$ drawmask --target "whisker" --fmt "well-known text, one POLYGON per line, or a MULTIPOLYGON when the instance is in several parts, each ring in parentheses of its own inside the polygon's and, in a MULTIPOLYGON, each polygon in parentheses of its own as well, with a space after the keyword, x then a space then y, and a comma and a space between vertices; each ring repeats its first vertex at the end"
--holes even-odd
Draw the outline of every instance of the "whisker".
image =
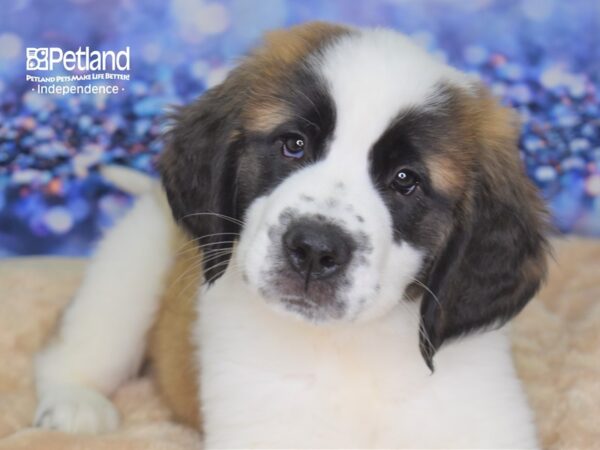
MULTIPOLYGON (((193 255, 193 258, 197 258, 197 260, 181 274, 170 284, 169 289, 173 287, 177 282, 192 271, 198 269, 200 269, 203 265, 212 260, 228 254, 233 254, 233 248, 218 248, 205 251, 197 255, 193 255)), ((190 249, 186 250, 189 251, 190 249)))
POLYGON ((399 302, 401 307, 409 314, 410 318, 413 322, 413 324, 417 325, 420 321, 420 318, 417 312, 409 307, 404 301, 408 301, 412 303, 416 301, 410 297, 406 294, 404 294, 404 298, 403 301, 399 302))
MULTIPOLYGON (((400 302, 401 307, 408 313, 410 319, 419 331, 419 335, 423 337, 432 348, 434 347, 433 344, 428 335, 425 331, 422 323, 421 318, 417 312, 417 311, 413 310, 407 305, 403 302, 400 302)), ((404 293, 404 297, 414 304, 415 300, 404 293)))
POLYGON ((226 241, 218 241, 210 243, 203 244, 198 246, 197 248, 199 249, 203 249, 207 247, 223 244, 230 244, 238 242, 235 240, 228 240, 226 241))
POLYGON ((205 215, 214 216, 222 219, 227 220, 237 225, 243 226, 244 222, 240 220, 230 216, 228 216, 224 214, 212 212, 198 212, 194 213, 191 213, 186 215, 182 217, 182 220, 187 218, 190 217, 201 216, 205 215))
POLYGON ((204 269, 204 273, 206 273, 213 270, 218 267, 232 263, 230 259, 228 259, 224 261, 218 261, 209 267, 204 269))
MULTIPOLYGON (((233 249, 213 249, 207 251, 200 255, 201 257, 191 265, 171 283, 169 289, 171 289, 178 285, 174 301, 178 301, 186 296, 189 292, 190 288, 194 287, 198 288, 207 282, 203 280, 203 274, 207 272, 203 270, 203 265, 212 260, 217 260, 216 263, 206 269, 207 271, 212 270, 218 267, 225 266, 222 270, 211 276, 210 282, 225 273, 230 266, 234 270, 238 270, 234 261, 229 258, 225 261, 217 262, 222 257, 233 254, 233 249), (196 271, 202 270, 203 273, 198 274, 196 271), (188 281, 186 280, 190 275, 192 279, 188 281)), ((171 306, 166 305, 167 309, 171 306)))
MULTIPOLYGON (((320 120, 322 120, 321 114, 320 110, 312 99, 301 90, 297 90, 296 93, 298 93, 304 97, 311 105, 313 109, 317 114, 320 120)), ((318 125, 317 128, 318 129, 319 129, 318 125)))
POLYGON ((224 232, 220 233, 215 233, 199 236, 195 238, 186 240, 187 241, 176 250, 179 251, 192 244, 202 239, 203 239, 216 236, 225 235, 229 235, 240 236, 240 233, 232 232, 224 232))
MULTIPOLYGON (((224 251, 216 252, 212 253, 209 257, 204 259, 202 263, 206 263, 227 255, 232 255, 232 252, 227 250, 222 250, 224 251)), ((205 271, 208 269, 204 269, 205 271)))
POLYGON ((233 247, 218 247, 220 248, 215 248, 203 250, 201 253, 202 256, 206 257, 217 252, 222 252, 220 251, 229 252, 233 253, 233 247))
MULTIPOLYGON (((228 261, 222 261, 222 262, 214 265, 209 269, 213 269, 222 265, 226 263, 231 263, 221 270, 210 278, 210 280, 198 281, 198 287, 202 285, 208 284, 222 275, 230 268, 235 269, 235 263, 228 261)), ((197 280, 193 280, 187 283, 184 288, 180 290, 178 294, 178 298, 182 297, 182 296, 186 295, 189 290, 194 284, 197 280)))
POLYGON ((186 283, 184 287, 183 288, 179 290, 177 297, 179 299, 185 296, 188 292, 191 287, 196 286, 196 290, 197 289, 203 284, 202 279, 202 278, 198 279, 194 279, 186 283))
POLYGON ((411 280, 416 283, 427 291, 427 292, 431 294, 436 302, 440 308, 443 308, 443 306, 436 294, 432 291, 429 287, 419 280, 411 277, 411 280))
POLYGON ((195 262, 188 267, 174 280, 169 284, 168 290, 172 289, 181 279, 190 274, 195 270, 197 270, 201 268, 203 263, 203 259, 199 259, 199 260, 195 262))
POLYGON ((237 264, 233 261, 231 261, 230 264, 217 274, 216 274, 209 280, 205 282, 205 284, 209 284, 216 279, 222 275, 228 270, 239 272, 239 268, 237 264))
POLYGON ((235 240, 230 240, 228 241, 219 241, 205 244, 197 246, 191 248, 183 249, 175 255, 178 256, 184 254, 193 250, 198 250, 202 252, 203 253, 205 253, 204 248, 224 244, 232 244, 236 242, 235 240))
POLYGON ((203 269, 203 267, 206 263, 224 256, 232 254, 232 249, 214 249, 210 254, 206 255, 199 255, 201 257, 177 277, 171 284, 168 288, 171 288, 180 280, 195 270, 199 270, 201 269, 204 271, 211 269, 203 269))

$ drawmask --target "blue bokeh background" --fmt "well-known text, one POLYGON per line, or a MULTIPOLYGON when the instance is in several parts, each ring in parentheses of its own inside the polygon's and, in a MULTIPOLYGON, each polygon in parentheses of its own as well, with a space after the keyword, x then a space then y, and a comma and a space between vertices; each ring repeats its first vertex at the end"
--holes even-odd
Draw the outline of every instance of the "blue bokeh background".
POLYGON ((143 0, 0 0, 0 256, 31 254, 87 255, 101 232, 129 207, 131 199, 104 181, 96 169, 103 163, 124 164, 151 173, 160 150, 165 108, 187 102, 224 78, 227 70, 258 41, 265 30, 317 19, 360 25, 393 27, 406 33, 437 56, 466 71, 477 73, 498 97, 518 110, 524 122, 521 147, 525 168, 549 202, 558 231, 600 236, 600 2, 592 0, 467 0, 461 1, 439 0, 255 0, 143 0), (25 47, 54 47, 72 50, 84 45, 101 51, 131 47, 131 80, 118 83, 126 90, 116 95, 71 95, 63 97, 37 94, 25 79, 25 47))

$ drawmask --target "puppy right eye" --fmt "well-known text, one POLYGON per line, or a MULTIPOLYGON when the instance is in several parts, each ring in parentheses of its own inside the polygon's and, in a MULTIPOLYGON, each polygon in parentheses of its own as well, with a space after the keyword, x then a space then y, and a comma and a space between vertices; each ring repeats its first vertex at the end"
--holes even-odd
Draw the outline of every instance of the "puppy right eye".
POLYGON ((394 178, 390 184, 390 187, 397 192, 405 196, 412 194, 418 185, 420 181, 418 175, 414 172, 408 169, 400 169, 396 174, 394 178))
POLYGON ((282 145, 281 149, 283 157, 295 159, 300 159, 304 156, 305 150, 305 138, 297 134, 289 134, 284 136, 281 138, 282 145))

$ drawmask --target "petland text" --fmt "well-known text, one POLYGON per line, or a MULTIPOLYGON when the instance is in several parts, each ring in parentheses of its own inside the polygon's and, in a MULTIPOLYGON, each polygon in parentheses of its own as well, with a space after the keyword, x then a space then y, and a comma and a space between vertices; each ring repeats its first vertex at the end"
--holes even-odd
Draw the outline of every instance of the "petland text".
POLYGON ((61 66, 67 71, 130 71, 130 48, 128 45, 125 49, 117 52, 113 51, 104 51, 92 50, 88 47, 84 48, 80 47, 75 51, 65 51, 57 47, 37 48, 27 47, 26 52, 27 59, 26 66, 28 71, 49 71, 54 70, 55 66, 61 66))

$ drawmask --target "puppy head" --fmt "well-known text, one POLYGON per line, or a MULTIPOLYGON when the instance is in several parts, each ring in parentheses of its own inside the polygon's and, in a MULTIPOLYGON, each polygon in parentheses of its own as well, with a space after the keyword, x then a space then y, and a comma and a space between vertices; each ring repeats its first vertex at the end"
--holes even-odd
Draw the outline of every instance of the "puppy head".
POLYGON ((302 320, 318 323, 369 320, 384 314, 400 302, 421 300, 421 351, 431 368, 433 354, 445 340, 479 328, 503 322, 516 314, 536 291, 545 273, 544 209, 522 170, 516 145, 518 126, 511 112, 498 105, 476 81, 430 57, 403 36, 387 30, 355 30, 317 22, 268 35, 264 46, 246 59, 223 83, 207 92, 197 102, 179 111, 161 162, 162 177, 174 215, 203 244, 210 244, 204 268, 206 281, 212 282, 230 265, 271 307, 302 320), (234 264, 230 264, 233 242, 237 241, 234 264))

